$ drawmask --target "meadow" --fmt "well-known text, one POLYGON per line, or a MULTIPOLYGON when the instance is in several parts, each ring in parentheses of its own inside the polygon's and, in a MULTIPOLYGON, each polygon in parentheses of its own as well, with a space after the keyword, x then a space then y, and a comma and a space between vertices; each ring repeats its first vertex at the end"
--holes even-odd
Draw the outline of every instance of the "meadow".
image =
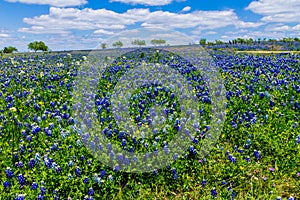
POLYGON ((200 119, 197 135, 183 155, 174 156, 174 162, 163 169, 156 169, 149 173, 128 173, 105 165, 95 157, 86 145, 101 149, 97 143, 92 143, 73 128, 76 123, 72 102, 73 88, 79 69, 87 57, 86 52, 60 53, 28 54, 12 55, 1 58, 0 65, 0 199, 183 199, 300 199, 300 58, 300 54, 236 54, 232 52, 209 50, 223 79, 226 101, 226 119, 217 143, 205 158, 198 158, 203 139, 208 137, 210 116, 211 98, 203 78, 193 70, 190 64, 164 52, 152 52, 122 57, 111 64, 98 84, 94 108, 101 126, 106 127, 104 135, 123 149, 132 152, 155 151, 160 148, 165 148, 178 131, 180 122, 176 120, 180 114, 179 100, 168 88, 155 85, 142 87, 135 92, 130 102, 130 114, 133 122, 140 126, 150 125, 151 107, 154 103, 164 106, 168 117, 168 128, 157 131, 154 136, 145 140, 132 137, 129 133, 120 131, 114 120, 108 95, 113 89, 119 79, 126 71, 134 68, 133 58, 152 63, 159 62, 170 64, 173 69, 183 72, 193 84, 195 94, 198 98, 200 119))

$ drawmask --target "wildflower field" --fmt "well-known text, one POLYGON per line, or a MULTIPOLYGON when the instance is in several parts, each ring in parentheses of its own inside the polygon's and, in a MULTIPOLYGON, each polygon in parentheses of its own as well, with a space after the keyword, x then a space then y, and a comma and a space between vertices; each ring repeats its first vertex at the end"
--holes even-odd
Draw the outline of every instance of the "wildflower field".
MULTIPOLYGON (((209 51, 224 82, 226 103, 226 113, 222 116, 225 120, 220 136, 208 155, 202 158, 198 156, 203 140, 209 136, 211 99, 204 79, 194 71, 189 63, 178 60, 164 52, 155 51, 148 54, 137 54, 139 60, 152 63, 159 62, 168 63, 173 69, 185 73, 187 78, 192 82, 192 89, 198 99, 200 116, 196 134, 183 155, 173 155, 174 162, 161 169, 155 169, 148 173, 131 173, 120 170, 118 166, 111 168, 101 162, 87 146, 99 152, 104 144, 97 143, 97 136, 91 142, 89 133, 81 133, 75 130, 76 122, 72 101, 74 85, 79 69, 87 58, 87 53, 27 54, 17 54, 1 58, 0 65, 0 199, 156 199, 300 199, 300 54, 257 55, 249 54, 236 54, 223 51, 209 51)), ((120 76, 126 71, 134 68, 129 55, 110 64, 98 84, 94 107, 99 124, 104 128, 103 135, 126 151, 133 152, 145 152, 168 151, 168 144, 177 133, 181 123, 178 119, 180 112, 179 100, 167 86, 153 85, 146 85, 135 92, 129 104, 129 114, 132 118, 132 122, 140 127, 151 126, 152 106, 156 103, 164 107, 167 116, 164 127, 155 130, 152 136, 147 139, 132 137, 129 130, 120 131, 113 118, 112 106, 109 101, 109 95, 120 76)), ((117 157, 123 165, 128 164, 129 160, 117 157)))

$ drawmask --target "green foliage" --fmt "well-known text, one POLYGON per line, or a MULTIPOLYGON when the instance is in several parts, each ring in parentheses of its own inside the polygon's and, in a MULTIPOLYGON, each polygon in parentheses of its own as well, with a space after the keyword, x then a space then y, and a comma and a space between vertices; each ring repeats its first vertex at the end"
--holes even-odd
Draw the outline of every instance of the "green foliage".
POLYGON ((123 43, 121 41, 117 41, 113 43, 112 46, 115 47, 119 48, 123 47, 123 43))
POLYGON ((154 45, 161 45, 166 44, 166 40, 160 39, 153 39, 152 41, 151 39, 151 44, 154 45))
POLYGON ((141 40, 137 39, 131 42, 133 43, 131 44, 141 46, 146 46, 146 41, 145 40, 141 40))
POLYGON ((206 45, 206 40, 207 39, 203 38, 201 40, 200 38, 199 44, 202 45, 206 45))
POLYGON ((224 44, 224 42, 220 40, 215 40, 215 44, 219 45, 220 44, 224 44))
POLYGON ((102 49, 106 49, 107 48, 107 44, 106 43, 102 43, 101 46, 102 49))
POLYGON ((43 41, 35 41, 28 44, 28 49, 31 50, 36 51, 34 52, 39 51, 44 51, 44 52, 49 50, 48 45, 47 47, 43 41))
POLYGON ((17 48, 10 46, 8 47, 4 47, 3 52, 4 53, 11 53, 19 51, 17 49, 17 48))

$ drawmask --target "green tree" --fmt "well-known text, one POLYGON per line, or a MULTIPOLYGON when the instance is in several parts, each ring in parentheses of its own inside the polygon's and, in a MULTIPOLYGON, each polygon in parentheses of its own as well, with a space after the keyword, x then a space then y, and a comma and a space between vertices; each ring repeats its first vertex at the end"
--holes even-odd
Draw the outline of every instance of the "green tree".
POLYGON ((102 49, 106 49, 107 48, 107 44, 106 43, 102 43, 101 46, 102 49))
POLYGON ((258 38, 258 43, 262 42, 261 41, 261 38, 258 38))
POLYGON ((218 45, 224 44, 224 42, 220 40, 215 40, 215 44, 218 45))
POLYGON ((28 44, 28 49, 31 50, 36 51, 34 52, 39 51, 48 51, 49 49, 47 45, 44 45, 46 44, 42 41, 35 41, 28 44))
POLYGON ((294 39, 295 42, 300 42, 300 39, 296 37, 294 39))
POLYGON ((4 47, 3 52, 4 53, 11 53, 19 51, 17 49, 17 48, 10 46, 8 47, 4 47))
POLYGON ((146 41, 144 40, 139 40, 137 39, 131 42, 133 43, 131 44, 141 46, 146 46, 146 41))
POLYGON ((206 45, 206 39, 202 38, 201 40, 200 38, 199 44, 202 45, 206 45))
POLYGON ((166 44, 166 40, 160 39, 154 39, 150 41, 152 45, 162 45, 166 44))
POLYGON ((112 46, 115 47, 119 48, 123 47, 123 43, 121 41, 117 41, 113 43, 112 46))

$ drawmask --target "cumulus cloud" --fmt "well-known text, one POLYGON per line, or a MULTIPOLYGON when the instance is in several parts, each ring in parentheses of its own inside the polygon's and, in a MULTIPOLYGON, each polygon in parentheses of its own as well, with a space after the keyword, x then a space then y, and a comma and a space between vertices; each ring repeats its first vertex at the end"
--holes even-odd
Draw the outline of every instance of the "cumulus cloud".
POLYGON ((209 31, 204 34, 206 35, 214 35, 218 33, 215 31, 209 31))
MULTIPOLYGON (((110 0, 110 2, 118 2, 122 3, 135 5, 139 4, 149 6, 161 6, 170 4, 174 1, 172 0, 110 0)), ((178 2, 182 2, 187 0, 175 0, 178 2)))
POLYGON ((265 30, 268 31, 286 32, 290 32, 299 33, 298 31, 300 31, 300 24, 294 25, 296 26, 292 26, 281 24, 274 24, 276 25, 271 25, 267 26, 265 30))
POLYGON ((300 1, 298 0, 257 0, 259 1, 254 1, 249 4, 246 8, 246 10, 250 10, 255 13, 262 15, 263 15, 262 21, 269 22, 300 22, 300 1))
POLYGON ((189 6, 187 6, 183 8, 182 11, 183 12, 187 12, 191 10, 191 7, 189 6))
POLYGON ((115 33, 113 31, 109 31, 102 29, 100 29, 93 32, 95 35, 112 35, 115 33))
POLYGON ((124 13, 119 13, 109 10, 105 9, 101 9, 95 10, 88 8, 82 10, 74 8, 59 8, 51 7, 49 14, 45 15, 38 16, 31 18, 24 18, 23 20, 26 24, 33 25, 28 28, 23 28, 18 31, 40 34, 44 34, 44 31, 47 30, 52 33, 56 32, 61 33, 63 29, 64 31, 75 30, 98 30, 96 29, 113 30, 124 29, 126 25, 130 25, 140 21, 150 13, 148 9, 131 9, 124 13))
POLYGON ((130 25, 135 25, 139 22, 142 27, 159 27, 173 29, 195 28, 201 30, 219 28, 234 25, 238 27, 258 27, 262 23, 246 22, 241 21, 233 10, 215 11, 198 11, 187 13, 175 13, 167 11, 156 11, 152 12, 148 9, 130 9, 123 13, 119 13, 105 9, 99 9, 95 10, 88 8, 83 9, 71 8, 59 8, 51 7, 49 13, 50 14, 38 16, 31 18, 24 18, 23 21, 27 24, 32 26, 30 27, 18 29, 22 32, 46 34, 46 32, 53 33, 57 32, 59 34, 74 30, 101 30, 102 34, 108 33, 112 30, 121 30, 130 25))
POLYGON ((300 31, 300 24, 297 25, 293 27, 292 26, 292 30, 300 31))
POLYGON ((43 26, 33 26, 29 28, 21 28, 17 31, 22 32, 36 34, 68 34, 71 32, 66 30, 65 30, 61 28, 46 28, 43 26))
POLYGON ((48 5, 58 7, 78 6, 83 5, 87 3, 87 0, 4 0, 8 2, 12 2, 14 3, 16 2, 28 4, 48 5))
POLYGON ((0 38, 6 38, 10 37, 10 35, 5 33, 0 33, 0 38))
POLYGON ((152 12, 148 18, 142 24, 142 26, 147 27, 163 27, 172 29, 179 28, 177 29, 186 28, 190 28, 211 29, 223 27, 234 24, 239 21, 237 16, 233 10, 226 10, 224 11, 197 11, 190 13, 182 14, 174 13, 166 11, 160 11, 152 12))

